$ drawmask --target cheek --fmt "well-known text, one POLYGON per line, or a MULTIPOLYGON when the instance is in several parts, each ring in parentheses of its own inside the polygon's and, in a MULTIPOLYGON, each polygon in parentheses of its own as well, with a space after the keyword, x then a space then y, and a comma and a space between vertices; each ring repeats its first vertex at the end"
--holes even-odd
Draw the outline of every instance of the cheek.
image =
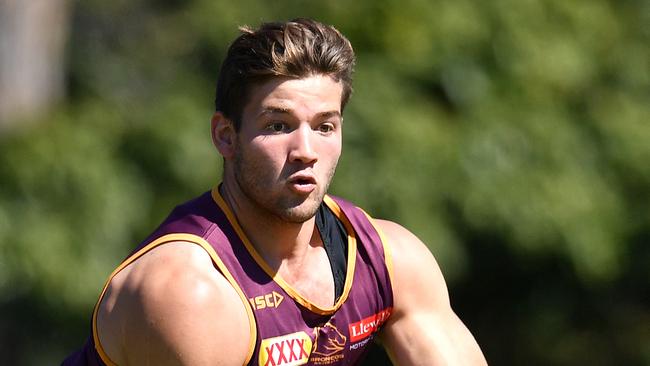
POLYGON ((286 159, 286 154, 283 149, 280 148, 274 144, 271 144, 265 141, 255 141, 248 146, 247 151, 249 158, 254 159, 259 162, 263 162, 267 165, 272 166, 279 166, 283 165, 286 159))
POLYGON ((335 141, 332 141, 325 144, 324 151, 325 151, 325 155, 328 159, 329 160, 337 161, 341 154, 342 150, 342 145, 339 139, 335 141))

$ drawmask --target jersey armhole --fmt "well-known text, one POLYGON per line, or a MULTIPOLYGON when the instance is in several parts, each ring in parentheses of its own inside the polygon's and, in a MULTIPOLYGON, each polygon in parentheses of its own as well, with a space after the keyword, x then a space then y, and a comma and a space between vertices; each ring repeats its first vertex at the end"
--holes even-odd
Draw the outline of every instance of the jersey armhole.
POLYGON ((221 260, 212 246, 204 239, 196 235, 184 233, 174 233, 165 235, 151 242, 130 256, 117 267, 111 274, 106 281, 98 300, 94 308, 92 318, 92 335, 95 348, 101 359, 108 366, 117 366, 117 364, 110 359, 103 348, 99 339, 97 328, 97 318, 98 310, 102 300, 113 277, 137 259, 154 248, 170 242, 186 242, 198 245, 204 249, 210 257, 216 269, 222 274, 235 290, 242 301, 248 315, 250 331, 250 337, 248 351, 244 366, 250 362, 255 349, 257 334, 255 317, 248 301, 245 295, 234 278, 221 260))

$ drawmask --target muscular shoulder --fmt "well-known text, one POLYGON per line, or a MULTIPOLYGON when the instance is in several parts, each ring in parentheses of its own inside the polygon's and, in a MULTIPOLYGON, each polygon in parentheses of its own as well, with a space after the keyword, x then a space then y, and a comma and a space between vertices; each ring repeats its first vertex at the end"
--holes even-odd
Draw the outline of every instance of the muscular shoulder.
POLYGON ((428 249, 420 240, 420 239, 407 229, 395 222, 386 220, 376 219, 375 221, 384 233, 386 236, 391 246, 399 257, 399 255, 407 256, 411 258, 417 258, 426 253, 430 256, 432 256, 428 249))
POLYGON ((248 348, 249 332, 248 319, 243 303, 233 288, 219 272, 214 269, 209 255, 199 246, 191 243, 177 242, 166 244, 152 250, 118 273, 112 280, 98 311, 98 330, 101 343, 108 355, 119 364, 198 365, 209 364, 240 365, 244 363, 248 348))
POLYGON ((391 251, 393 266, 393 286, 395 298, 395 310, 399 311, 424 302, 442 307, 447 307, 449 301, 447 289, 442 273, 433 255, 421 240, 411 232, 402 226, 394 222, 385 220, 376 220, 377 224, 384 233, 391 251))

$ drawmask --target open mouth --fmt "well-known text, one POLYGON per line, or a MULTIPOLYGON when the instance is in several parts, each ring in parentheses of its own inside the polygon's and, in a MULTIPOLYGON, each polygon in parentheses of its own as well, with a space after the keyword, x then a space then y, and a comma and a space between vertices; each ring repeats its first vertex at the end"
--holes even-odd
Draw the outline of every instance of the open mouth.
POLYGON ((289 180, 290 186, 293 190, 299 193, 309 193, 316 188, 316 181, 314 177, 309 175, 304 175, 300 174, 302 175, 297 175, 293 177, 289 180))
POLYGON ((304 178, 298 178, 292 181, 294 182, 292 183, 302 185, 313 184, 315 183, 314 179, 304 178))
POLYGON ((304 173, 296 173, 289 178, 289 182, 292 184, 298 184, 302 185, 311 184, 316 184, 316 180, 314 176, 310 174, 304 173))

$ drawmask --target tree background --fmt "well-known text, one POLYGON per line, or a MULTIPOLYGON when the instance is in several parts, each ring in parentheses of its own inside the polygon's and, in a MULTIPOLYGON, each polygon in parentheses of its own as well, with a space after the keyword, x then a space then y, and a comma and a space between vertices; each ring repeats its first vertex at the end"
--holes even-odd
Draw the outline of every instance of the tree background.
MULTIPOLYGON (((429 245, 447 278, 453 306, 476 337, 491 365, 650 365, 650 2, 646 0, 464 0, 256 1, 168 0, 108 1, 60 1, 57 31, 66 37, 48 65, 58 65, 63 87, 55 87, 49 103, 12 114, 8 104, 0 103, 0 293, 0 353, 8 365, 54 365, 82 344, 88 334, 91 309, 108 274, 178 203, 202 193, 218 182, 221 162, 209 139, 209 121, 218 67, 239 25, 306 16, 334 25, 350 38, 358 56, 353 97, 345 112, 344 152, 331 192, 354 201, 375 216, 399 221, 429 245)), ((18 35, 23 26, 1 37, 0 63, 27 47, 18 35)), ((0 7, 0 20, 19 19, 7 0, 0 7)), ((12 94, 7 73, 0 81, 5 101, 12 94)), ((38 37, 50 37, 47 27, 26 27, 38 37)), ((26 0, 29 7, 44 0, 26 0)))

